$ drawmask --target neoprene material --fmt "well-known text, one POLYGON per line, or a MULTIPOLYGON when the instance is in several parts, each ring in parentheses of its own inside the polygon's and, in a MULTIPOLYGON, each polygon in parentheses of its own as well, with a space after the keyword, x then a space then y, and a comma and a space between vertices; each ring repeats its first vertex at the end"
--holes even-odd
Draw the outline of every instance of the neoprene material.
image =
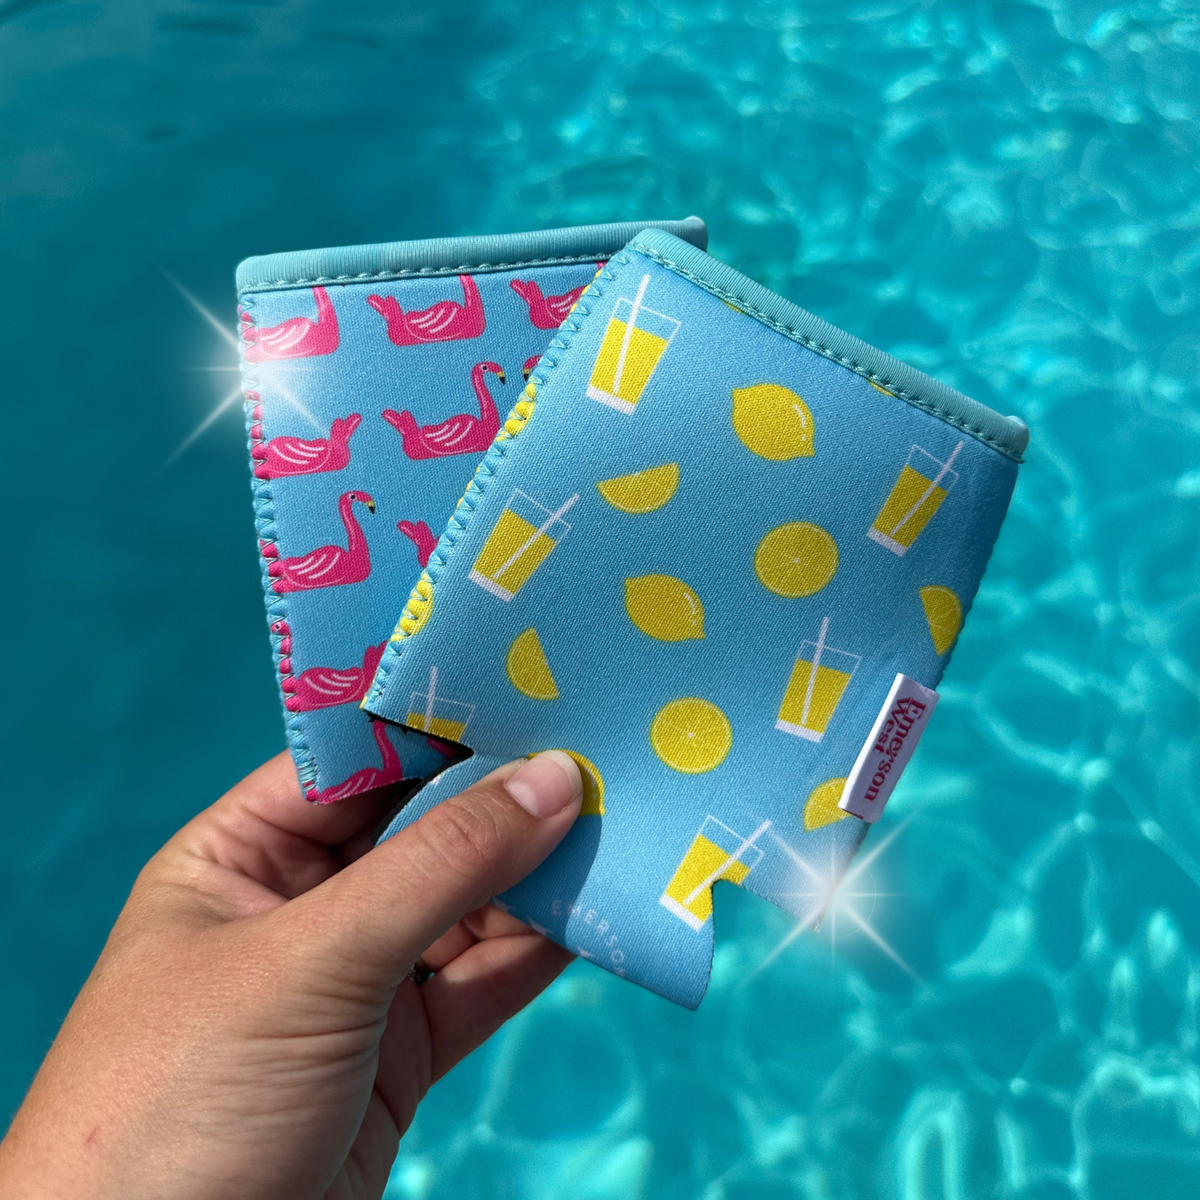
POLYGON ((587 786, 583 814, 548 862, 497 902, 578 954, 691 1008, 705 994, 713 950, 712 887, 718 880, 748 888, 806 921, 819 917, 868 829, 838 806, 843 787, 899 673, 930 689, 938 684, 1004 518, 1027 437, 1025 428, 831 327, 669 234, 649 231, 611 259, 558 332, 451 519, 406 606, 363 705, 370 713, 473 751, 419 791, 393 821, 389 835, 504 761, 553 747, 575 754, 587 786))
MULTIPOLYGON (((397 596, 407 593, 433 549, 438 534, 541 352, 599 265, 651 222, 636 222, 483 238, 456 238, 275 255, 248 260, 239 269, 244 378, 256 517, 267 604, 290 746, 306 794, 315 801, 334 801, 398 779, 429 775, 456 753, 433 740, 367 721, 358 708, 394 623, 397 596)), ((657 222, 705 245, 702 221, 657 222)))

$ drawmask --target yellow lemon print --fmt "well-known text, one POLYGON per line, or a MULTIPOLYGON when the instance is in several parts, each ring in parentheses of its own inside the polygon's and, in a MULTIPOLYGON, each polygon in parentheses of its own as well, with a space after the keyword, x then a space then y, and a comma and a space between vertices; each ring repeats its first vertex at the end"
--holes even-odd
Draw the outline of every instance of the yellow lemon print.
POLYGON ((511 683, 526 696, 538 700, 555 700, 560 695, 535 628, 530 627, 516 637, 509 648, 506 660, 506 670, 511 683))
POLYGON ((661 641, 677 641, 703 638, 704 607, 698 595, 683 581, 669 575, 652 574, 625 580, 625 603, 628 615, 637 628, 649 636, 661 641))
POLYGON ((846 782, 845 776, 825 781, 813 789, 808 798, 803 813, 803 820, 806 831, 812 831, 845 818, 851 814, 837 807, 846 782))
MULTIPOLYGON (((580 769, 583 783, 583 795, 580 816, 596 815, 601 817, 605 812, 604 801, 605 787, 602 775, 593 763, 583 755, 569 749, 557 748, 574 760, 580 769)), ((532 759, 533 753, 526 756, 532 759)))
POLYGON ((620 511, 632 514, 644 514, 662 507, 673 497, 679 483, 679 467, 676 462, 599 482, 596 486, 601 496, 612 506, 620 511))
POLYGON ((951 648, 961 629, 963 616, 961 602, 953 591, 943 586, 931 585, 920 589, 920 596, 935 649, 938 655, 944 654, 951 648))
POLYGON ((814 454, 813 438, 814 428, 812 414, 802 398, 790 389, 777 384, 761 384, 749 388, 733 390, 732 424, 736 434, 746 447, 758 456, 774 461, 785 461, 814 454))
POLYGON ((405 637, 414 636, 428 621, 433 609, 433 587, 427 572, 423 572, 411 593, 391 639, 398 642, 405 637))
POLYGON ((838 550, 833 538, 819 526, 804 521, 780 525, 762 538, 755 553, 755 571, 761 583, 771 591, 788 598, 811 596, 824 588, 834 576, 838 565, 838 550))
POLYGON ((722 762, 731 748, 732 734, 730 723, 720 708, 706 700, 686 696, 668 703, 656 715, 650 728, 650 741, 655 754, 668 766, 683 773, 698 774, 712 770, 722 762))

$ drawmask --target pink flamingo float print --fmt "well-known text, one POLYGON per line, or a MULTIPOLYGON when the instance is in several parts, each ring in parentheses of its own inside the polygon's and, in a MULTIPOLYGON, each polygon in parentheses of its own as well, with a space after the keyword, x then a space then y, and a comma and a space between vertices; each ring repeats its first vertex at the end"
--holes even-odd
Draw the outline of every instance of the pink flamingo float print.
POLYGON ((415 547, 419 564, 422 568, 426 567, 438 540, 425 521, 413 522, 402 520, 397 525, 398 530, 413 543, 415 547))
POLYGON ((339 331, 336 313, 324 287, 314 287, 312 291, 316 303, 317 319, 297 316, 272 327, 257 329, 250 313, 241 310, 241 331, 247 361, 254 362, 326 355, 337 351, 339 344, 339 331))
POLYGON ((333 803, 375 788, 403 779, 403 767, 398 755, 388 735, 386 723, 382 721, 372 721, 372 734, 380 752, 382 763, 382 768, 369 767, 358 770, 340 783, 321 790, 310 784, 306 790, 306 800, 320 804, 333 803))
POLYGON ((350 461, 349 440, 362 421, 361 414, 353 413, 346 417, 335 418, 332 423, 329 438, 307 439, 283 434, 263 442, 261 435, 261 420, 256 420, 251 430, 253 444, 252 457, 255 461, 254 473, 257 478, 266 479, 339 471, 345 468, 350 461))
POLYGON ((527 359, 523 365, 522 370, 523 378, 527 383, 541 356, 535 355, 527 359))
POLYGON ((479 418, 467 413, 457 414, 433 425, 419 426, 410 411, 383 410, 382 417, 402 435, 403 450, 408 459, 419 460, 469 453, 483 453, 489 448, 500 428, 500 415, 490 394, 484 376, 485 372, 495 374, 503 385, 506 381, 505 371, 495 362, 481 362, 472 367, 471 380, 480 408, 479 418))
POLYGON ((361 665, 342 668, 319 666, 308 668, 298 676, 292 675, 290 656, 280 660, 281 690, 285 696, 285 708, 291 712, 307 712, 360 701, 366 694, 387 644, 386 640, 376 646, 368 646, 363 653, 361 665))
POLYGON ((587 287, 586 283, 563 294, 546 296, 536 281, 526 281, 512 279, 509 286, 527 303, 531 322, 537 328, 543 330, 557 329, 575 305, 587 287))
POLYGON ((439 301, 427 309, 405 312, 395 297, 372 294, 367 297, 367 303, 386 320, 388 339, 397 346, 403 346, 445 341, 465 340, 482 336, 486 326, 483 304, 476 284, 470 275, 459 275, 459 279, 463 292, 464 300, 462 304, 447 300, 439 301))
POLYGON ((277 594, 358 583, 367 579, 370 573, 369 551, 365 536, 352 511, 352 506, 357 502, 364 504, 371 513, 375 512, 375 502, 368 493, 352 491, 343 494, 338 500, 338 510, 347 534, 348 546, 330 545, 319 547, 303 555, 282 559, 263 550, 264 556, 272 558, 267 572, 273 580, 272 588, 277 594))

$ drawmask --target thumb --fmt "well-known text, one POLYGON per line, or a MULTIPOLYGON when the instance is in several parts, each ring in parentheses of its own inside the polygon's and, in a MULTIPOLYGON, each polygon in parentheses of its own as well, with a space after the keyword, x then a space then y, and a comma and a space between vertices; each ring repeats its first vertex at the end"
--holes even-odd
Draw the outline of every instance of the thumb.
POLYGON ((568 754, 554 750, 499 768, 462 793, 439 804, 402 832, 381 844, 314 889, 288 903, 275 915, 295 923, 292 943, 302 950, 307 967, 325 978, 358 985, 386 1002, 423 950, 466 915, 529 874, 558 844, 579 814, 583 784, 578 766, 568 754))

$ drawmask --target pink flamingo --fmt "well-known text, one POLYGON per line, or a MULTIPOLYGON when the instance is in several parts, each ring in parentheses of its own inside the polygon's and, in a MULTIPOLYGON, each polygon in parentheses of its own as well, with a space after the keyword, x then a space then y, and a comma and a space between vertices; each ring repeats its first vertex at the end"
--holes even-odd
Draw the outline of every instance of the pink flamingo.
POLYGON ((327 544, 304 555, 271 561, 268 572, 273 581, 272 590, 279 593, 358 583, 367 579, 371 571, 367 541, 351 509, 355 502, 362 502, 371 513, 375 513, 375 503, 369 493, 350 491, 339 497, 338 509, 348 537, 348 548, 327 544))
POLYGON ((355 772, 340 783, 322 790, 317 790, 314 784, 306 788, 306 798, 312 802, 322 804, 332 803, 369 790, 403 779, 403 769, 398 755, 388 736, 386 723, 382 721, 372 721, 372 732, 382 758, 382 768, 364 768, 355 772))
POLYGON ((522 370, 523 377, 527 383, 541 356, 536 355, 527 359, 523 365, 522 370))
POLYGON ((404 312, 395 297, 372 294, 367 297, 367 303, 386 320, 389 340, 395 345, 402 346, 444 341, 464 340, 478 337, 484 332, 486 324, 484 310, 477 286, 469 275, 459 275, 464 297, 464 304, 443 300, 424 310, 404 312))
POLYGON ((338 668, 321 666, 308 668, 297 677, 292 675, 290 657, 280 661, 281 689, 285 695, 285 707, 292 712, 306 712, 359 701, 364 697, 387 644, 386 640, 377 646, 368 646, 363 654, 361 667, 338 668))
POLYGON ((484 372, 494 373, 503 385, 506 381, 505 371, 495 362, 481 362, 473 366, 471 380, 480 408, 480 417, 465 413, 451 416, 440 423, 419 427, 410 411, 384 410, 380 415, 402 435, 404 454, 411 459, 418 460, 468 453, 482 453, 488 449, 500 428, 500 416, 484 380, 484 372))
POLYGON ((438 539, 424 520, 415 523, 405 520, 398 522, 397 527, 402 534, 413 542, 416 549, 419 565, 423 567, 427 566, 432 553, 437 544, 438 539))
POLYGON ((561 295, 545 297, 537 281, 524 281, 512 279, 509 286, 528 304, 530 320, 535 327, 542 330, 556 329, 570 312, 588 286, 586 283, 561 295))
POLYGON ((255 328, 252 315, 245 311, 241 313, 241 332, 247 361, 256 362, 331 354, 337 350, 340 342, 337 315, 324 287, 314 287, 312 291, 316 302, 317 321, 304 317, 294 317, 275 326, 261 329, 255 328))
POLYGON ((333 419, 329 438, 305 439, 293 436, 277 436, 265 442, 261 439, 261 421, 256 421, 251 430, 252 440, 258 433, 251 453, 257 464, 253 470, 256 477, 266 479, 338 471, 344 469, 350 461, 349 440, 361 422, 361 414, 353 413, 346 417, 333 419))

